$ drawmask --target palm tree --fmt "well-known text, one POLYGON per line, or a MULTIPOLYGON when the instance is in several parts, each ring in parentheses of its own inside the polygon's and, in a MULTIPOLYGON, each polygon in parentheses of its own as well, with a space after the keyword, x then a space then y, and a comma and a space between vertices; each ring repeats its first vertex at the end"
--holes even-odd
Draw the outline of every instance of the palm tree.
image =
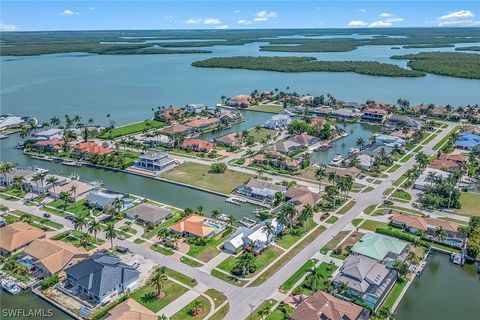
POLYGON ((365 142, 366 143, 364 138, 363 137, 359 137, 356 141, 356 146, 360 149, 361 149, 365 146, 365 142))
POLYGON ((108 223, 107 224, 105 230, 105 235, 106 239, 110 240, 111 242, 111 247, 113 250, 113 239, 117 236, 117 232, 114 226, 114 223, 112 222, 108 223))
POLYGON ((78 214, 77 216, 76 214, 76 218, 74 221, 74 229, 80 231, 81 233, 83 229, 87 224, 86 217, 78 214))
POLYGON ((87 229, 89 233, 93 235, 95 239, 95 243, 97 243, 97 234, 101 229, 101 224, 97 221, 94 219, 93 219, 89 221, 88 225, 88 229, 87 229))
POLYGON ((61 192, 59 195, 59 199, 63 201, 62 206, 63 210, 65 211, 67 207, 70 200, 70 194, 66 192, 61 192))
POLYGON ((220 215, 221 214, 220 211, 216 210, 212 210, 211 213, 211 217, 215 219, 217 219, 220 215))
POLYGON ((52 175, 51 175, 49 176, 48 176, 46 180, 47 184, 51 184, 52 186, 53 192, 56 196, 56 192, 55 188, 58 181, 58 178, 52 175))
POLYGON ((302 222, 303 225, 303 222, 307 222, 306 226, 308 227, 309 221, 313 216, 314 211, 312 206, 310 204, 306 204, 302 210, 298 218, 298 220, 302 222))
POLYGON ((83 232, 80 236, 79 241, 81 245, 81 246, 86 247, 87 247, 90 241, 90 238, 88 234, 84 233, 83 232))
POLYGON ((342 294, 347 291, 349 287, 348 288, 348 284, 344 282, 340 282, 338 287, 337 288, 338 292, 341 294, 342 294))
POLYGON ((228 218, 228 222, 232 227, 237 221, 237 220, 235 216, 231 215, 229 215, 228 218))
POLYGON ((265 307, 258 311, 258 314, 262 320, 268 319, 266 318, 269 316, 271 312, 270 311, 270 307, 269 309, 267 305, 266 307, 265 307))
POLYGON ((0 164, 0 173, 3 175, 5 184, 8 186, 9 182, 8 180, 7 182, 7 175, 12 173, 15 167, 15 164, 9 162, 5 162, 0 164))
POLYGON ((255 267, 255 259, 252 253, 248 252, 245 252, 236 258, 236 266, 237 268, 242 270, 242 275, 249 273, 251 267, 255 267))
POLYGON ((414 252, 412 251, 407 254, 407 260, 411 262, 412 264, 417 265, 420 261, 420 257, 414 252))
POLYGON ((191 314, 191 315, 195 317, 200 314, 203 310, 203 305, 201 301, 197 300, 195 300, 192 305, 191 314))
POLYGON ((24 192, 23 187, 25 182, 25 178, 22 176, 15 176, 12 181, 13 181, 13 185, 20 190, 23 195, 24 192))
POLYGON ((260 125, 256 125, 254 130, 255 130, 256 135, 258 136, 261 131, 262 130, 260 125))
POLYGON ((37 194, 39 189, 39 184, 38 184, 41 179, 42 179, 41 174, 42 173, 36 173, 36 175, 35 173, 31 179, 31 181, 32 181, 36 184, 37 188, 37 194))
POLYGON ((120 213, 121 210, 125 204, 125 202, 123 198, 121 197, 116 197, 112 203, 113 208, 116 213, 120 213))
POLYGON ((315 177, 319 182, 319 194, 321 191, 321 186, 322 180, 325 176, 326 172, 326 166, 323 164, 316 169, 315 173, 315 177))
POLYGON ((434 238, 437 242, 441 242, 445 240, 446 239, 448 235, 444 228, 441 226, 435 229, 433 234, 434 238))
POLYGON ((55 116, 50 119, 50 124, 55 127, 59 125, 60 125, 60 119, 57 117, 55 116))
POLYGON ((168 279, 168 278, 166 274, 166 269, 165 267, 161 267, 156 269, 152 277, 148 280, 148 284, 152 287, 156 289, 156 296, 158 299, 161 295, 162 291, 161 291, 165 285, 168 279))
POLYGON ((275 239, 275 229, 271 222, 267 222, 262 228, 262 231, 266 233, 267 234, 267 238, 270 238, 270 236, 273 236, 273 242, 275 239))
POLYGON ((338 181, 338 177, 335 171, 332 171, 328 173, 328 181, 332 183, 332 187, 333 185, 334 187, 337 182, 338 181))

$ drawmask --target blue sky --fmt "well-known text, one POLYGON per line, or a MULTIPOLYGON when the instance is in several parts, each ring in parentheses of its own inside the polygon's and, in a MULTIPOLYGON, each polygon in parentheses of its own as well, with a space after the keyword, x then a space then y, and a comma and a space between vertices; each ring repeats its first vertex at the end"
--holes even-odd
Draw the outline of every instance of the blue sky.
POLYGON ((98 30, 121 29, 220 29, 259 28, 334 28, 357 27, 422 27, 445 26, 480 26, 480 1, 412 1, 408 0, 398 1, 338 1, 247 1, 224 0, 210 1, 152 1, 84 1, 80 0, 60 1, 45 1, 1 0, 0 27, 2 31, 57 30, 98 30))

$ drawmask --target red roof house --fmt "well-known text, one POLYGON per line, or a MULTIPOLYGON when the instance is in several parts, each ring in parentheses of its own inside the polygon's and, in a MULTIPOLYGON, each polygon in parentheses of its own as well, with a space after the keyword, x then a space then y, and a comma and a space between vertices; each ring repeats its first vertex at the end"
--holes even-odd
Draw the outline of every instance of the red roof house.
POLYGON ((203 140, 195 138, 191 138, 193 139, 188 139, 183 142, 181 146, 182 148, 186 149, 190 149, 196 151, 207 152, 211 151, 214 147, 214 144, 210 142, 203 140))

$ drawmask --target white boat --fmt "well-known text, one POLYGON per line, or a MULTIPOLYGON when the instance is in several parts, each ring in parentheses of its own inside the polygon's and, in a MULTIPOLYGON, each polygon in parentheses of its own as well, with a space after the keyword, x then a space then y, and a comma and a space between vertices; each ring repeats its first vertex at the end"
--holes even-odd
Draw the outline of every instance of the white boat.
POLYGON ((457 253, 452 253, 451 256, 451 260, 454 264, 461 265, 462 265, 462 255, 457 253))
POLYGON ((63 160, 62 164, 68 166, 70 166, 81 167, 82 165, 83 164, 77 161, 66 161, 68 160, 64 161, 63 160))
POLYGON ((353 148, 349 148, 348 152, 350 156, 351 155, 356 154, 360 152, 360 150, 361 149, 357 148, 351 147, 353 148))
POLYGON ((344 157, 339 154, 338 154, 331 160, 330 164, 333 165, 338 165, 342 163, 343 160, 344 162, 344 157))
POLYGON ((232 204, 237 205, 241 205, 240 201, 239 203, 237 199, 230 197, 225 200, 225 201, 232 204))
POLYGON ((245 226, 250 228, 250 227, 254 226, 257 222, 255 220, 248 217, 242 217, 239 221, 239 223, 243 224, 245 226))
POLYGON ((9 137, 6 135, 0 135, 0 139, 5 139, 9 137))
POLYGON ((8 292, 13 295, 15 295, 21 292, 21 289, 14 281, 10 280, 4 280, 2 283, 2 288, 8 292))
POLYGON ((227 222, 228 220, 229 222, 229 217, 225 214, 220 214, 217 219, 221 221, 227 222))

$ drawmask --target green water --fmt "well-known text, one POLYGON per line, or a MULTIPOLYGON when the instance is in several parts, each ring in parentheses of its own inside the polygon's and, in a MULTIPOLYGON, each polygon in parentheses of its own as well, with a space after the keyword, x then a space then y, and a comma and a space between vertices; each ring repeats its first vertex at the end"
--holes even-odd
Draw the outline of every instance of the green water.
POLYGON ((476 265, 470 264, 460 267, 451 263, 447 254, 434 253, 429 259, 426 267, 421 276, 417 277, 409 288, 397 309, 394 318, 400 320, 468 320, 479 319, 480 315, 480 274, 476 273, 476 265))
POLYGON ((2 289, 0 289, 0 318, 5 320, 10 319, 46 319, 57 320, 74 319, 62 311, 29 291, 25 290, 14 296, 7 293, 2 289), (37 317, 33 316, 28 316, 32 312, 41 312, 40 316, 37 317), (16 314, 10 312, 17 312, 16 314))

